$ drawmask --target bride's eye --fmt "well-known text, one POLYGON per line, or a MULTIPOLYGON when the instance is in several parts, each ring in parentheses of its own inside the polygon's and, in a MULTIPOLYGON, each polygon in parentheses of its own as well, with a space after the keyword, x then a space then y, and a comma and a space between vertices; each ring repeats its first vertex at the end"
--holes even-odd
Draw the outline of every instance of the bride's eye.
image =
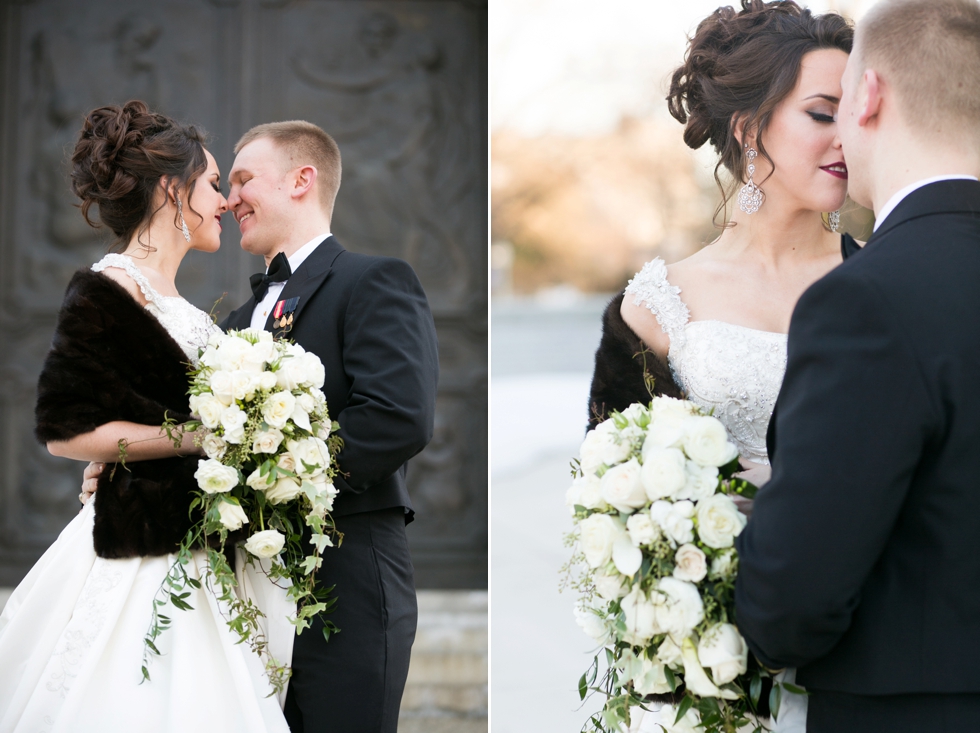
POLYGON ((818 122, 825 123, 834 122, 835 120, 834 116, 815 112, 806 112, 813 120, 818 122))

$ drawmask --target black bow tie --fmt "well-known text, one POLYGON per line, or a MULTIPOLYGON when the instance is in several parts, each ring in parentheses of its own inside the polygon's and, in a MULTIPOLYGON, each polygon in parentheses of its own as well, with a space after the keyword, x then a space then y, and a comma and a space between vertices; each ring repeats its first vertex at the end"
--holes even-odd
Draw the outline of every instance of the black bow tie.
POLYGON ((257 303, 261 301, 267 293, 270 283, 285 282, 292 274, 290 265, 287 258, 284 253, 280 252, 275 256, 270 264, 267 273, 259 273, 253 274, 250 278, 250 283, 253 294, 257 303))

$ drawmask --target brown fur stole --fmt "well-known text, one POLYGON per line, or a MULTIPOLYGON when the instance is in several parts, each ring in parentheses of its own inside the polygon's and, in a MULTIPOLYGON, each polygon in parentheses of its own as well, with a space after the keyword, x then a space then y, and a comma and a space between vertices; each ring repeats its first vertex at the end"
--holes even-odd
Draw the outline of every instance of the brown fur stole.
MULTIPOLYGON (((69 284, 58 319, 53 342, 39 377, 35 435, 40 442, 68 440, 114 420, 150 425, 160 425, 168 416, 180 423, 189 419, 187 357, 165 328, 120 285, 104 275, 85 269, 77 272, 69 284)), ((197 484, 193 477, 199 460, 196 456, 108 465, 98 483, 93 539, 98 556, 108 558, 159 555, 173 552, 193 522, 187 511, 197 484)))

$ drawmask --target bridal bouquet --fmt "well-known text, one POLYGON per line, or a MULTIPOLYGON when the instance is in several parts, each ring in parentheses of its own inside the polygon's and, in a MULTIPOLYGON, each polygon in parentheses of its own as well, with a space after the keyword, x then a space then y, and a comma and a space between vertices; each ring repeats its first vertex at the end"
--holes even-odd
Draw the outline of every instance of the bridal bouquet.
POLYGON ((328 590, 317 586, 314 573, 322 564, 321 553, 341 540, 330 514, 337 491, 332 482, 337 470, 334 458, 343 444, 334 433, 340 426, 330 420, 323 391, 324 368, 318 357, 294 343, 273 339, 269 332, 250 329, 213 335, 201 353, 198 367, 191 372, 190 408, 200 421, 185 424, 184 430, 197 430, 207 458, 200 460, 195 476, 200 490, 190 508, 200 508, 204 517, 189 530, 154 603, 153 621, 145 640, 143 675, 148 679, 148 653, 159 654, 153 642, 171 621, 158 611, 168 602, 181 609, 188 609, 186 586, 202 587, 185 569, 194 548, 205 547, 208 558, 205 580, 232 614, 226 623, 264 659, 274 689, 281 691, 290 671, 271 657, 258 623, 261 612, 252 602, 235 594, 236 578, 223 553, 230 532, 245 528, 248 562, 268 560, 263 567, 270 577, 289 586, 289 598, 297 604, 297 615, 291 620, 299 633, 310 626, 312 617, 322 615, 326 639, 339 629, 323 616, 337 603, 328 590), (311 538, 304 544, 304 526, 309 528, 311 538))
MULTIPOLYGON (((694 403, 656 396, 648 406, 633 404, 590 430, 573 465, 573 483, 566 496, 575 527, 566 539, 575 552, 566 568, 573 588, 581 593, 575 611, 579 625, 603 648, 578 683, 583 701, 590 690, 606 696, 604 709, 589 720, 593 731, 618 731, 631 723, 630 709, 644 704, 649 695, 669 695, 673 703, 661 708, 661 725, 667 732, 692 733, 696 730, 730 733, 757 725, 746 716, 757 710, 765 671, 757 668, 750 675, 747 645, 732 621, 737 558, 733 543, 747 521, 728 494, 752 497, 756 487, 732 476, 739 470, 736 450, 719 419, 705 415, 694 403), (606 669, 598 682, 601 657, 606 669)), ((779 687, 768 700, 776 713, 779 687)))

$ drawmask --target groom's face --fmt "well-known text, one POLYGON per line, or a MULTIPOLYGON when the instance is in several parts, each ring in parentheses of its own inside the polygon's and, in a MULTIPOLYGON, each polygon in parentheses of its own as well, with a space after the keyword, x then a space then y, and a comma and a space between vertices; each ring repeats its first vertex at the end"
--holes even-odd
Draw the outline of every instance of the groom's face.
POLYGON ((256 255, 271 257, 280 248, 284 232, 288 231, 288 213, 289 196, 284 182, 285 176, 283 154, 270 138, 259 138, 244 146, 237 155, 229 176, 230 189, 228 199, 228 207, 233 212, 241 233, 241 245, 244 250, 256 255))
POLYGON ((864 65, 860 58, 860 51, 856 42, 853 50, 848 59, 841 81, 842 96, 837 115, 837 129, 848 171, 848 193, 852 200, 867 208, 871 206, 869 172, 869 162, 866 155, 868 147, 865 129, 857 123, 860 113, 860 98, 864 65))

